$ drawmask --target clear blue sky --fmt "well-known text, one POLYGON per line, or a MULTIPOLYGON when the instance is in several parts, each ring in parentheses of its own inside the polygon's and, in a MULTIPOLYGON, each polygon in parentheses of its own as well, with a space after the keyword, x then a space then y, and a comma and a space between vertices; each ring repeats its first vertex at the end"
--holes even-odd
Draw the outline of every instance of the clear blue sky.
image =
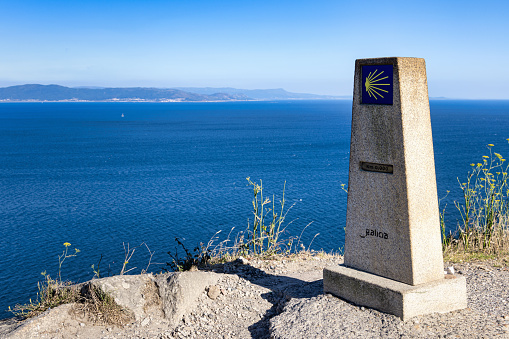
POLYGON ((426 58, 429 95, 462 98, 509 99, 507 80, 509 76, 509 0, 493 1, 420 1, 254 0, 79 1, 50 1, 0 0, 0 86, 33 83, 73 86, 164 87, 197 86, 249 88, 283 88, 289 91, 339 95, 352 95, 354 59, 385 56, 411 56, 426 58))

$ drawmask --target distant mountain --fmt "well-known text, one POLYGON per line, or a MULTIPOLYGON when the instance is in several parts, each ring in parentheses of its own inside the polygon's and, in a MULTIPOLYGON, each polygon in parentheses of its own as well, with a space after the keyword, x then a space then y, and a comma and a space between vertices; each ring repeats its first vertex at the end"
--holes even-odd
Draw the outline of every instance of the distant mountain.
POLYGON ((30 84, 0 88, 0 100, 3 101, 221 101, 244 100, 252 99, 242 94, 213 93, 209 94, 202 94, 192 93, 176 89, 144 88, 137 87, 133 88, 94 88, 87 87, 73 88, 56 85, 47 85, 30 84))
POLYGON ((247 100, 284 100, 307 99, 347 99, 352 97, 329 96, 301 93, 294 93, 288 92, 283 89, 259 89, 253 90, 229 88, 204 88, 184 87, 171 89, 134 87, 130 88, 109 88, 89 86, 76 87, 72 88, 58 85, 27 84, 23 85, 0 88, 0 101, 164 101, 224 101, 247 100))
POLYGON ((231 95, 238 94, 242 94, 254 99, 261 100, 280 100, 303 99, 351 99, 351 96, 335 96, 321 95, 302 93, 292 93, 280 88, 278 89, 258 89, 252 90, 231 88, 227 87, 223 88, 218 88, 206 87, 202 88, 190 87, 176 87, 176 89, 199 94, 208 95, 219 92, 231 95))
POLYGON ((74 88, 83 89, 81 88, 88 89, 103 89, 107 87, 97 86, 76 86, 72 88, 74 88))

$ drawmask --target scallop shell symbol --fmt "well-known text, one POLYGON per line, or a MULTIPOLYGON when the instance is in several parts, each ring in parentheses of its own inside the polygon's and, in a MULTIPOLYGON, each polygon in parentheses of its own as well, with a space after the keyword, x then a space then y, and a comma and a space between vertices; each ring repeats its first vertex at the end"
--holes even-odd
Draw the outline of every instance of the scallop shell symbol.
POLYGON ((377 68, 374 72, 370 72, 366 78, 365 83, 365 88, 370 97, 374 97, 377 101, 378 100, 377 96, 384 98, 383 93, 388 93, 388 91, 378 86, 390 86, 390 84, 386 83, 378 83, 381 81, 388 78, 388 76, 382 77, 380 76, 382 76, 384 72, 382 70, 381 72, 377 74, 377 68))

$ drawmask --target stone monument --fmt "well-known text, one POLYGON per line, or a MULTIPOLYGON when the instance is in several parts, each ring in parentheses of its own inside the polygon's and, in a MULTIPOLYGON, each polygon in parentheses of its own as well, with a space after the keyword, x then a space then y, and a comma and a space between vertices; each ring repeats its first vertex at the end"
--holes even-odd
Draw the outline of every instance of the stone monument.
POLYGON ((405 320, 413 316, 436 312, 446 312, 467 307, 465 277, 444 274, 437 192, 425 63, 424 59, 392 57, 356 60, 352 120, 344 265, 324 269, 324 292, 331 293, 356 304, 374 308, 400 317, 405 320))

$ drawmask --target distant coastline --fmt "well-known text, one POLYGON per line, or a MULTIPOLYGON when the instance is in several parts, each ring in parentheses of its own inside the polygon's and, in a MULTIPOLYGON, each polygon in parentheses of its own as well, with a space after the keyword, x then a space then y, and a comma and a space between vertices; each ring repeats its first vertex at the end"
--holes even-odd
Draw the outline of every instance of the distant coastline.
POLYGON ((242 99, 220 100, 180 100, 176 99, 158 100, 153 100, 133 98, 129 98, 125 99, 97 100, 80 100, 76 99, 54 100, 34 100, 30 99, 24 100, 20 100, 0 99, 0 103, 74 103, 72 102, 79 103, 137 103, 135 102, 144 103, 196 103, 203 102, 212 103, 216 102, 220 103, 229 102, 252 102, 275 101, 299 101, 314 100, 318 101, 323 100, 351 100, 351 98, 336 98, 322 99, 318 98, 312 99, 287 98, 281 99, 242 99))
POLYGON ((74 87, 68 87, 56 85, 27 84, 0 88, 0 102, 118 102, 210 102, 288 100, 331 100, 352 99, 348 96, 331 96, 289 92, 283 89, 262 89, 252 90, 229 88, 156 88, 133 87, 129 88, 74 87))
MULTIPOLYGON (((40 100, 30 99, 22 100, 0 99, 0 103, 75 103, 116 103, 114 102, 123 103, 133 103, 137 102, 144 103, 166 103, 173 102, 171 103, 184 102, 196 102, 237 102, 260 101, 265 101, 263 100, 248 99, 240 100, 202 100, 198 101, 190 100, 168 99, 158 100, 153 100, 133 98, 128 98, 124 99, 95 100, 63 99, 65 100, 40 100)), ((291 99, 294 100, 302 100, 300 99, 291 99)))

